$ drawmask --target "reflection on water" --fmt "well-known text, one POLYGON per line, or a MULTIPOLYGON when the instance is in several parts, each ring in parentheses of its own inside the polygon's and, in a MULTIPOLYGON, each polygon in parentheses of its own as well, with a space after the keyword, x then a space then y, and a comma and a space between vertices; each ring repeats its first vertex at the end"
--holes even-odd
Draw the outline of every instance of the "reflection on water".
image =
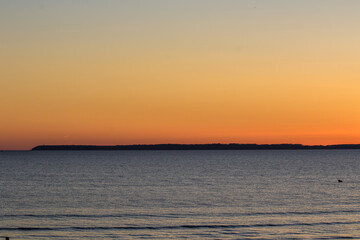
POLYGON ((0 152, 0 195, 1 199, 0 222, 0 235, 6 235, 16 239, 169 239, 197 238, 206 239, 299 239, 310 238, 337 239, 341 237, 360 238, 359 170, 360 150, 292 150, 288 151, 87 151, 51 152, 0 152), (338 179, 344 180, 339 184, 338 179))

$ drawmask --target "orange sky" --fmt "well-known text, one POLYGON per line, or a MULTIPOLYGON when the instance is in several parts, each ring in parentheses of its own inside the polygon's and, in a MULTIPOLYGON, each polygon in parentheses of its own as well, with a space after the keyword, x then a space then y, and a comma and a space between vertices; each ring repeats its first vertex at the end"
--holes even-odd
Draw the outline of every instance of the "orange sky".
POLYGON ((215 1, 211 0, 197 1, 75 1, 15 1, 5 0, 0 2, 0 110, 0 149, 28 149, 41 144, 104 144, 179 143, 287 143, 322 144, 360 143, 360 67, 360 32, 357 25, 360 21, 360 1, 215 1))

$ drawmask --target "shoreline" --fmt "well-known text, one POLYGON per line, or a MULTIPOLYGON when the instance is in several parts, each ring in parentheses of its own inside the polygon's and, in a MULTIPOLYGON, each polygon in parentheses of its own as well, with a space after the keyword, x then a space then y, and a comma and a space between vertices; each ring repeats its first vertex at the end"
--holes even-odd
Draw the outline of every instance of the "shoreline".
POLYGON ((234 144, 236 143, 226 144, 215 143, 213 144, 153 144, 145 145, 147 144, 133 145, 116 145, 112 146, 93 145, 40 145, 33 148, 29 151, 55 151, 86 150, 94 150, 98 151, 105 150, 141 150, 139 151, 148 150, 321 150, 360 149, 360 144, 349 144, 327 145, 313 145, 291 144, 234 144))

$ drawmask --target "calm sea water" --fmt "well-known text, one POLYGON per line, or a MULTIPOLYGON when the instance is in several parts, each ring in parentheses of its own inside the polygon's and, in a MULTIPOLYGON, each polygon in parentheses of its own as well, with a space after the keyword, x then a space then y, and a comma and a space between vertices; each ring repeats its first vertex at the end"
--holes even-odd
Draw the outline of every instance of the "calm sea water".
POLYGON ((349 238, 360 239, 360 150, 354 150, 292 150, 290 151, 74 151, 34 152, 0 152, 0 236, 8 236, 12 239, 190 239, 332 239, 349 238), (342 179, 343 183, 338 183, 338 179, 342 179))

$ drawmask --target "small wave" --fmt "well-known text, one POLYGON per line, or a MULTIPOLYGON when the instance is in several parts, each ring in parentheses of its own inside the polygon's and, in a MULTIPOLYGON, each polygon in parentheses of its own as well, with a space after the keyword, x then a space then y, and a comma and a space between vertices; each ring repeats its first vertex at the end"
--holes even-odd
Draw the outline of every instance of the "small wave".
POLYGON ((7 215, 2 215, 2 217, 9 217, 30 218, 111 218, 132 217, 167 217, 169 216, 150 214, 98 214, 100 215, 94 214, 17 214, 19 215, 13 214, 5 214, 7 215))
POLYGON ((2 217, 25 218, 128 218, 147 217, 170 218, 177 218, 193 216, 227 216, 251 216, 274 215, 318 215, 339 214, 343 213, 350 214, 359 214, 360 210, 335 210, 333 211, 320 211, 298 212, 265 212, 243 213, 228 213, 208 214, 194 213, 164 214, 160 215, 156 214, 133 214, 129 213, 119 214, 17 214, 19 215, 14 214, 10 214, 0 215, 2 217))
POLYGON ((262 215, 322 215, 331 214, 346 213, 350 213, 355 214, 360 213, 360 210, 336 210, 332 211, 317 211, 299 212, 294 212, 296 211, 290 212, 271 212, 245 213, 243 215, 251 216, 262 215))
POLYGON ((304 223, 294 223, 272 224, 267 223, 265 224, 252 224, 230 225, 186 225, 164 226, 123 226, 115 227, 117 226, 109 227, 83 227, 79 226, 69 227, 27 227, 9 228, 5 227, 0 229, 0 231, 53 231, 76 230, 85 230, 83 231, 90 230, 155 230, 178 229, 216 229, 239 228, 245 228, 268 227, 276 227, 299 226, 307 226, 330 225, 345 225, 360 224, 360 221, 354 221, 352 222, 326 222, 304 223))

